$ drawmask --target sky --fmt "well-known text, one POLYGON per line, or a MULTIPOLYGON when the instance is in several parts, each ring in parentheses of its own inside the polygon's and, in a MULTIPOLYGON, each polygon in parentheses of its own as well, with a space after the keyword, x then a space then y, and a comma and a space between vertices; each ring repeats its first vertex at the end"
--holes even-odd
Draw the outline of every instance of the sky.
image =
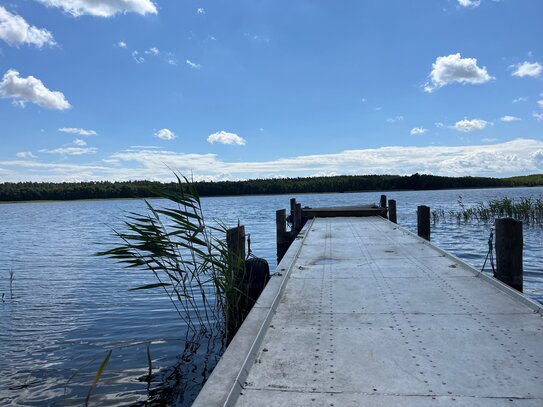
POLYGON ((543 4, 542 0, 374 0, 310 1, 256 0, 0 0, 0 181, 172 180, 174 170, 197 179, 223 180, 352 174, 406 174, 420 173, 453 176, 510 176, 543 173, 543 4))

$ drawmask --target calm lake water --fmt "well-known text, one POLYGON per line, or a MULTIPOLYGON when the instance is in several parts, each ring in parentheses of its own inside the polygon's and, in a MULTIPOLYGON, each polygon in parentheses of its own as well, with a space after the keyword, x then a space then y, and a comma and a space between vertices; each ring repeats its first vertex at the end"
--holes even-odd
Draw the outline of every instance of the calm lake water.
MULTIPOLYGON (((0 311, 0 405, 82 405, 96 373, 108 350, 113 350, 108 366, 91 398, 91 405, 123 405, 140 404, 163 393, 181 404, 189 405, 217 360, 221 343, 201 338, 187 338, 185 326, 161 291, 127 291, 133 287, 154 282, 153 277, 142 271, 121 269, 109 259, 93 256, 95 252, 109 248, 115 243, 111 229, 122 225, 123 211, 144 211, 144 204, 139 200, 51 202, 0 205, 0 295, 4 294, 0 311), (153 380, 148 385, 148 348, 152 362, 153 380), (10 291, 10 271, 14 277, 10 291)), ((290 196, 252 196, 202 199, 207 220, 218 219, 234 227, 239 219, 250 235, 254 254, 267 259, 271 268, 275 269, 275 209, 289 207, 290 196)), ((543 188, 387 192, 388 197, 398 200, 398 224, 416 232, 416 206, 424 203, 434 209, 458 209, 457 201, 460 195, 466 206, 500 197, 542 197, 543 188)), ((478 224, 460 224, 450 220, 433 225, 431 241, 480 269, 488 250, 487 242, 492 225, 478 224)), ((543 303, 543 228, 524 226, 525 293, 543 303)), ((380 192, 365 193, 297 195, 303 206, 353 205, 379 202, 380 192)))

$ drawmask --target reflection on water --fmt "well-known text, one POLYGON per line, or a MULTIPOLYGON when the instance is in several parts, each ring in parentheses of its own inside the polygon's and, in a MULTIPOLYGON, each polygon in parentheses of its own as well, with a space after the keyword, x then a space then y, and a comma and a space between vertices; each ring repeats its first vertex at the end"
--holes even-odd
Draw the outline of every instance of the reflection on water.
MULTIPOLYGON (((161 291, 127 291, 134 287, 154 282, 153 277, 142 271, 121 269, 110 260, 92 254, 113 244, 111 227, 121 227, 123 211, 140 211, 145 208, 140 200, 106 201, 54 202, 0 205, 0 295, 4 293, 4 302, 0 302, 0 398, 5 405, 82 405, 99 366, 109 349, 114 349, 108 366, 92 396, 92 405, 143 405, 146 401, 171 400, 189 406, 217 360, 223 345, 221 339, 210 337, 187 337, 186 327, 161 291), (149 383, 148 345, 153 373, 149 383), (12 297, 9 282, 10 269, 14 275, 12 297)), ((251 236, 251 247, 257 256, 267 258, 271 268, 275 269, 275 209, 289 207, 289 196, 253 196, 245 197, 205 198, 203 204, 208 220, 218 219, 234 226, 239 219, 251 236)), ((542 196, 543 188, 401 192, 387 192, 398 204, 398 223, 416 232, 416 206, 422 204, 447 210, 455 208, 459 194, 466 205, 506 196, 542 196)), ((488 249, 487 242, 491 225, 467 224, 445 221, 432 226, 432 241, 478 268, 482 265, 488 249)), ((525 227, 525 292, 543 302, 543 271, 541 266, 543 233, 541 228, 525 227)), ((308 206, 353 205, 379 202, 380 192, 371 193, 298 195, 298 200, 308 206)))

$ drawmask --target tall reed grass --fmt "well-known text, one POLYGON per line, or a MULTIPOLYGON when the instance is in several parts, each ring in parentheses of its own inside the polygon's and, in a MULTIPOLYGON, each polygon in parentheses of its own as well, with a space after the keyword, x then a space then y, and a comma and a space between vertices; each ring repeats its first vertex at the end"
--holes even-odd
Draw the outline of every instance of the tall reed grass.
POLYGON ((96 254, 111 258, 127 268, 138 268, 148 272, 154 276, 155 282, 133 289, 162 289, 171 301, 180 317, 185 321, 190 332, 199 334, 219 331, 225 335, 229 327, 240 325, 228 319, 237 317, 227 310, 240 301, 240 293, 235 284, 235 277, 242 269, 245 260, 229 254, 225 239, 226 226, 211 226, 206 224, 199 195, 190 181, 185 177, 175 174, 177 181, 177 189, 173 192, 159 191, 160 197, 167 199, 167 206, 158 208, 145 199, 147 212, 143 213, 127 212, 123 231, 114 231, 120 242, 119 246, 96 254))
POLYGON ((506 197, 501 199, 497 199, 467 207, 463 202, 462 197, 459 197, 458 202, 459 209, 454 209, 447 211, 443 209, 437 209, 432 211, 432 218, 434 223, 448 218, 456 220, 457 222, 480 221, 486 223, 493 222, 496 218, 511 217, 520 220, 527 224, 538 225, 543 225, 543 198, 523 197, 516 199, 506 197))

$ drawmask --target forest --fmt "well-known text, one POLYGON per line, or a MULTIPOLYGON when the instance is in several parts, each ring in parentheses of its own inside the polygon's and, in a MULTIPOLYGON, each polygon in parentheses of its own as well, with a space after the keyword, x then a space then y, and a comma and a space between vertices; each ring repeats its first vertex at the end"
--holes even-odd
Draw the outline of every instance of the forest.
MULTIPOLYGON (((290 194, 309 193, 379 191, 410 190, 435 190, 442 189, 538 186, 543 185, 543 174, 505 178, 471 177, 448 177, 429 175, 422 175, 417 173, 410 176, 390 175, 350 175, 323 177, 310 177, 267 179, 255 179, 242 181, 196 182, 194 184, 200 196, 215 196, 273 194, 290 194)), ((94 182, 65 182, 61 183, 37 182, 0 183, 0 201, 65 200, 127 198, 148 198, 158 196, 160 191, 172 190, 178 187, 177 182, 165 183, 149 181, 127 181, 119 182, 98 181, 94 182)))

